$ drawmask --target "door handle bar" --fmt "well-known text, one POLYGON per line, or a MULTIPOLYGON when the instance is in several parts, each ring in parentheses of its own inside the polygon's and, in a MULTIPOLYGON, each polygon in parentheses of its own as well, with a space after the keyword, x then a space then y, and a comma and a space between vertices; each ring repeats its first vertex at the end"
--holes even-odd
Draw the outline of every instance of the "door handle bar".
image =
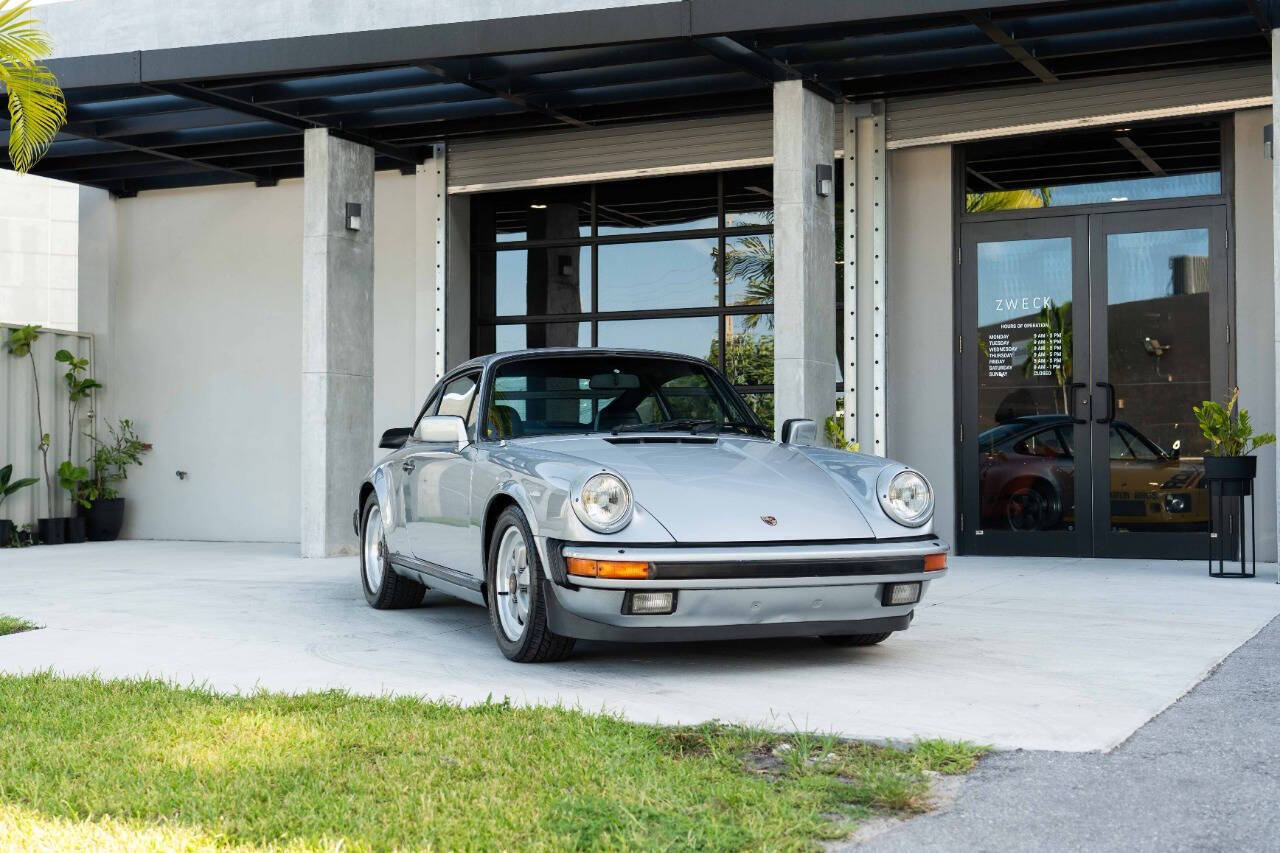
POLYGON ((1086 382, 1074 382, 1069 385, 1070 409, 1069 414, 1075 424, 1088 424, 1088 418, 1081 418, 1076 415, 1077 391, 1089 388, 1086 382))
POLYGON ((1116 394, 1114 385, 1107 382, 1096 382, 1096 387, 1104 389, 1108 392, 1108 404, 1106 408, 1107 413, 1104 417, 1096 418, 1095 422, 1099 424, 1109 424, 1115 420, 1117 412, 1116 394))

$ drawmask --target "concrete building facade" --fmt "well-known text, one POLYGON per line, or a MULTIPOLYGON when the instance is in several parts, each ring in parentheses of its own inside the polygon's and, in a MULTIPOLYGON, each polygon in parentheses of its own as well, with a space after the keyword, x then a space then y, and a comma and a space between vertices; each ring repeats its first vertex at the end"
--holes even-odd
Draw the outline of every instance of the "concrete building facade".
MULTIPOLYGON (((112 28, 87 26, 98 0, 72 0, 40 9, 56 41, 73 121, 39 170, 79 184, 78 328, 93 334, 104 417, 132 417, 156 449, 129 483, 128 537, 297 541, 308 555, 351 548, 349 482, 375 458, 376 435, 411 421, 437 375, 470 356, 524 345, 621 345, 681 349, 718 363, 762 418, 832 417, 862 449, 916 465, 936 487, 938 530, 966 552, 1197 557, 1209 525, 1191 404, 1238 387, 1260 430, 1277 424, 1274 166, 1264 136, 1272 122, 1270 7, 1232 9, 1199 0, 1162 12, 1132 1, 1067 11, 1051 3, 794 4, 583 0, 511 4, 278 4, 249 11, 250 32, 220 33, 208 9, 125 4, 112 28)), ((1276 456, 1260 452, 1256 526, 1259 558, 1276 558, 1276 456)))

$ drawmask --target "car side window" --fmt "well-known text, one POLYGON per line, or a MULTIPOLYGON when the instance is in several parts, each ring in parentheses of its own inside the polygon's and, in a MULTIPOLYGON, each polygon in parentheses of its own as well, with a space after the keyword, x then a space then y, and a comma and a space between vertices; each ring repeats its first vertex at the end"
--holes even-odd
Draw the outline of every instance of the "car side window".
POLYGON ((1061 445, 1059 433, 1056 429, 1050 428, 1033 434, 1017 442, 1013 449, 1016 454, 1046 458, 1061 458, 1069 455, 1068 451, 1061 445))
POLYGON ((460 417, 473 424, 472 415, 478 384, 478 374, 468 374, 454 379, 445 385, 435 412, 429 413, 444 416, 453 416, 460 417))

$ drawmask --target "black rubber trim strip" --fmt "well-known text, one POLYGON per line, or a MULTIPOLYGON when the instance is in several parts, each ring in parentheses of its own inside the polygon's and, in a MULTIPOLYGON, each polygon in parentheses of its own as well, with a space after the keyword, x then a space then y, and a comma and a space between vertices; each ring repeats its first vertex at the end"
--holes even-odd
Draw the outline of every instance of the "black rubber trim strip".
POLYGON ((878 633, 905 630, 910 626, 914 611, 899 616, 847 621, 824 621, 702 626, 615 626, 584 618, 565 610, 556 599, 552 584, 544 579, 542 588, 549 626, 552 632, 563 636, 586 640, 643 643, 706 641, 780 637, 878 633))
POLYGON ((921 557, 907 557, 831 560, 745 561, 687 562, 654 562, 651 576, 652 581, 719 579, 797 578, 802 577, 836 577, 923 573, 925 560, 921 557))
POLYGON ((481 581, 471 576, 437 564, 400 555, 393 555, 389 561, 394 565, 432 577, 478 592, 482 590, 481 581))

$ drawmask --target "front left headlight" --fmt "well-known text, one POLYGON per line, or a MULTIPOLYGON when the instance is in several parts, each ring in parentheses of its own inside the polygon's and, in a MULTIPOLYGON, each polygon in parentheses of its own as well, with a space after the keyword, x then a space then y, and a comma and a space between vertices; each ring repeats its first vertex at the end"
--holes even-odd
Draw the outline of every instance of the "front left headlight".
POLYGON ((903 470, 894 476, 880 493, 880 502, 887 515, 900 524, 910 527, 918 527, 924 524, 931 518, 934 504, 933 494, 930 486, 923 476, 913 470, 903 470))
POLYGON ((625 527, 631 521, 633 506, 632 494, 628 485, 620 476, 607 472, 602 472, 587 478, 573 497, 573 508, 579 519, 589 528, 600 533, 613 533, 625 527))

